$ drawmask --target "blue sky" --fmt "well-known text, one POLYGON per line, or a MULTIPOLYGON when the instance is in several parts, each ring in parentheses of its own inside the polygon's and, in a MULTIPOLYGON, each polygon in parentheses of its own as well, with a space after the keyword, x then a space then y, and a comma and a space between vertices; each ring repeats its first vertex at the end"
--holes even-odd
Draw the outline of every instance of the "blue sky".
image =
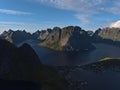
POLYGON ((120 0, 0 0, 0 32, 5 31, 3 30, 14 29, 12 30, 22 29, 20 30, 26 29, 27 31, 34 32, 34 31, 39 29, 39 30, 48 28, 52 28, 55 26, 63 27, 65 26, 72 25, 79 26, 86 30, 95 30, 98 28, 108 27, 111 23, 115 22, 120 20, 120 0))

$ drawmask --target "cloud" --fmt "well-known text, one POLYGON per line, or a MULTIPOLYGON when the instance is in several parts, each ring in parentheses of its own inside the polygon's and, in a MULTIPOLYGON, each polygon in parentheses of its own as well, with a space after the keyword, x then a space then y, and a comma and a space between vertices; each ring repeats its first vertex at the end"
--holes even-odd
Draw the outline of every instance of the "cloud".
POLYGON ((20 22, 11 22, 1 21, 0 24, 0 33, 4 31, 5 30, 11 29, 14 30, 29 30, 31 33, 37 30, 41 29, 41 25, 39 24, 34 23, 20 22))
POLYGON ((25 28, 30 27, 37 27, 35 28, 39 27, 40 24, 32 23, 20 22, 2 22, 1 20, 0 25, 1 26, 8 26, 9 27, 10 26, 15 27, 13 26, 18 27, 20 27, 17 29, 22 28, 27 27, 25 28))
POLYGON ((67 10, 73 11, 77 14, 75 14, 76 18, 80 19, 82 22, 87 23, 94 15, 98 15, 103 13, 118 14, 116 15, 120 14, 119 10, 120 6, 120 0, 33 0, 39 2, 40 2, 40 3, 48 5, 52 7, 56 7, 55 8, 67 10))
POLYGON ((5 9, 0 9, 0 13, 6 14, 17 15, 29 15, 33 13, 20 11, 5 9))
POLYGON ((20 22, 0 22, 0 25, 17 25, 20 24, 18 25, 24 24, 26 23, 20 22))
POLYGON ((115 22, 110 25, 110 28, 120 28, 120 20, 119 20, 115 22))

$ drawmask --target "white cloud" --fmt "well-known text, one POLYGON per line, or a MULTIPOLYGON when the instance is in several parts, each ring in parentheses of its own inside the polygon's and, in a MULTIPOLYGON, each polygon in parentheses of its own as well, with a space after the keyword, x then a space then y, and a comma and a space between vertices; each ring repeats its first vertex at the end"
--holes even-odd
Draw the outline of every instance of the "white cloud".
POLYGON ((0 22, 0 25, 17 25, 20 24, 18 25, 24 24, 26 23, 20 22, 0 22))
POLYGON ((0 22, 0 26, 14 26, 21 27, 25 27, 29 26, 27 27, 31 26, 35 27, 36 25, 36 27, 40 24, 31 23, 19 22, 0 22))
POLYGON ((119 20, 115 22, 110 25, 110 28, 120 28, 120 20, 119 20))
POLYGON ((22 22, 12 22, 0 21, 0 33, 1 33, 6 30, 12 29, 13 30, 27 30, 31 32, 31 33, 37 30, 41 29, 41 24, 32 23, 22 22))
POLYGON ((8 14, 17 15, 29 15, 33 13, 27 12, 19 11, 6 9, 0 9, 0 13, 8 14))
POLYGON ((73 11, 77 14, 75 16, 83 22, 85 23, 89 21, 90 17, 91 19, 93 15, 96 15, 104 13, 119 14, 120 14, 119 10, 120 6, 120 0, 33 0, 44 4, 50 5, 51 7, 55 7, 55 8, 67 10, 73 11))

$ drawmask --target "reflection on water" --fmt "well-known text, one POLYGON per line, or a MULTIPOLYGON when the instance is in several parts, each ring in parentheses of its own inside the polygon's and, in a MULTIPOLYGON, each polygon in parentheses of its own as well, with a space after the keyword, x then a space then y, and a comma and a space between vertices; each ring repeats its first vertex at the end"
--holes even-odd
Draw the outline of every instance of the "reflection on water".
POLYGON ((28 40, 30 41, 26 41, 27 43, 31 45, 36 52, 40 58, 42 63, 44 64, 53 65, 64 65, 62 66, 67 65, 81 65, 97 61, 106 57, 108 57, 119 58, 120 56, 120 48, 117 48, 119 47, 103 44, 94 44, 96 47, 96 49, 90 52, 83 52, 85 53, 77 52, 70 53, 64 52, 58 52, 51 50, 50 49, 39 46, 38 45, 38 41, 30 40, 32 41, 28 40))

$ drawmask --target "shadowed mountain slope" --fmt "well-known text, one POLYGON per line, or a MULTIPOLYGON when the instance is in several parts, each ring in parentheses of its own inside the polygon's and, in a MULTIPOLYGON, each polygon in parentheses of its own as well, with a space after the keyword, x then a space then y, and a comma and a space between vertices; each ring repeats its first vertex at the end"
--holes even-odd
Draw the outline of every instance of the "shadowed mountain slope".
POLYGON ((19 48, 18 48, 13 44, 9 43, 8 41, 2 40, 0 38, 0 79, 5 80, 10 80, 11 82, 15 80, 18 80, 16 83, 22 80, 26 82, 27 81, 29 81, 35 83, 40 87, 44 88, 44 90, 68 90, 66 89, 68 85, 68 84, 64 77, 63 77, 58 74, 56 69, 49 66, 46 66, 42 65, 38 57, 32 48, 27 44, 25 44, 19 48))

